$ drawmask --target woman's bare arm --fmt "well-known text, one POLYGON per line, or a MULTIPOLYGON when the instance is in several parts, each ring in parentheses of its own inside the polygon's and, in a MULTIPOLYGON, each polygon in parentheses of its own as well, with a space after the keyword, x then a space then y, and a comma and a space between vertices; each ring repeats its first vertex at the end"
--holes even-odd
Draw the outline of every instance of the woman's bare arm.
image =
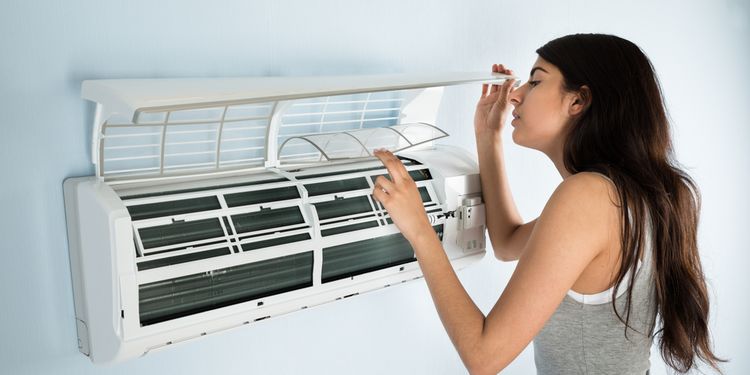
MULTIPOLYGON (((477 104, 474 120, 474 124, 481 182, 486 211, 486 223, 494 253, 497 259, 505 261, 517 260, 521 255, 524 248, 534 227, 536 220, 524 224, 513 199, 506 174, 501 133, 510 108, 508 96, 512 89, 513 81, 508 80, 502 86, 494 85, 483 85, 481 96, 477 104)), ((492 71, 512 75, 512 70, 504 68, 502 64, 492 66, 492 71)))
POLYGON ((539 218, 507 286, 495 305, 486 317, 473 301, 461 284, 426 215, 416 185, 399 159, 389 152, 375 152, 387 168, 392 180, 379 176, 373 194, 385 207, 402 233, 412 245, 440 318, 461 359, 472 374, 495 374, 508 365, 529 343, 553 313, 568 291, 594 258, 609 246, 611 229, 616 227, 620 212, 610 198, 607 182, 601 177, 586 173, 576 174, 565 179, 552 195, 539 218))
POLYGON ((499 134, 485 134, 481 136, 477 135, 477 147, 483 197, 486 209, 486 224, 495 257, 503 261, 511 261, 519 259, 534 227, 537 219, 524 224, 516 206, 509 185, 506 173, 501 139, 499 134))
POLYGON ((459 355, 471 374, 495 374, 504 368, 525 348, 554 312, 568 291, 594 258, 608 245, 610 231, 619 218, 617 208, 611 201, 604 179, 583 173, 567 178, 552 195, 536 224, 510 281, 494 307, 486 317, 473 301, 461 284, 440 242, 426 217, 416 185, 410 178, 403 164, 392 154, 386 152, 375 154, 384 162, 394 181, 378 176, 373 195, 384 205, 399 228, 412 245, 440 318, 459 355))

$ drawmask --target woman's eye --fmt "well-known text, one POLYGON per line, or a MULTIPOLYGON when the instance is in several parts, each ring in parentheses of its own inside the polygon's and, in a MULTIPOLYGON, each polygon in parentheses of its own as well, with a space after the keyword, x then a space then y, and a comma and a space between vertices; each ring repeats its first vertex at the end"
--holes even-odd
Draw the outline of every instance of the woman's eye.
POLYGON ((538 85, 539 81, 530 81, 532 80, 528 81, 529 86, 533 87, 537 85, 538 85))

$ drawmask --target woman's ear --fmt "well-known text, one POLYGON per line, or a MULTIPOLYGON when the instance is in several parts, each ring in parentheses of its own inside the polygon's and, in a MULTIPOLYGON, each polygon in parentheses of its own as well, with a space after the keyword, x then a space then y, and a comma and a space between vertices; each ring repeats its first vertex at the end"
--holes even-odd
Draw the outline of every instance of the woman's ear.
POLYGON ((569 112, 570 116, 578 116, 584 113, 591 103, 591 90, 584 84, 574 95, 573 101, 569 108, 569 112))

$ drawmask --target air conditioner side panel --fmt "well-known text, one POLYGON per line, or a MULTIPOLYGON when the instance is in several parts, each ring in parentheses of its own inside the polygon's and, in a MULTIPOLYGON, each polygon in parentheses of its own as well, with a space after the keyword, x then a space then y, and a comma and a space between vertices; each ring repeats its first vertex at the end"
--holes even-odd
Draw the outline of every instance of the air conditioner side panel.
POLYGON ((127 251, 128 246, 133 249, 132 242, 122 241, 132 237, 128 212, 114 191, 106 184, 93 177, 68 178, 64 183, 64 190, 69 243, 69 248, 75 304, 75 310, 79 339, 79 350, 90 357, 93 362, 111 361, 122 355, 122 328, 118 277, 119 273, 116 258, 122 251, 127 251))
POLYGON ((478 164, 472 154, 461 148, 447 145, 440 145, 434 148, 401 154, 416 159, 428 167, 433 175, 435 190, 446 211, 454 212, 453 216, 446 219, 444 229, 443 246, 451 261, 472 254, 479 253, 483 255, 486 251, 486 233, 484 219, 484 205, 481 201, 482 195, 478 164), (466 213, 476 213, 474 222, 467 224, 466 213))

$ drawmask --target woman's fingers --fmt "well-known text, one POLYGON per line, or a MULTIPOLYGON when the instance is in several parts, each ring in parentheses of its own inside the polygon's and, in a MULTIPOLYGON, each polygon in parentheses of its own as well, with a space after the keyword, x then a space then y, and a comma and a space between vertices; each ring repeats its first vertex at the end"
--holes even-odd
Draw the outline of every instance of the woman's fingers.
MULTIPOLYGON (((497 72, 499 73, 512 75, 512 70, 508 69, 505 68, 503 64, 493 64, 493 72, 497 72)), ((505 91, 505 89, 503 85, 509 81, 507 80, 501 85, 497 84, 493 84, 491 89, 491 93, 494 93, 500 91, 505 91)), ((497 99, 500 100, 500 98, 497 99)))
MULTIPOLYGON (((501 95, 498 96, 497 101, 500 103, 504 103, 508 101, 507 99, 509 94, 512 89, 514 82, 515 84, 515 79, 506 79, 502 85, 498 85, 498 90, 501 91, 501 95)), ((510 69, 506 69, 501 63, 498 68, 503 74, 512 75, 513 71, 510 69)))
MULTIPOLYGON (((503 88, 503 84, 483 84, 482 87, 481 99, 495 94, 500 91, 501 92, 506 91, 503 88)), ((512 70, 505 68, 503 64, 493 64, 491 68, 492 72, 496 73, 500 73, 512 75, 513 74, 512 70)), ((496 100, 500 100, 499 96, 496 100)), ((503 83, 508 82, 507 80, 503 83)))
POLYGON ((409 175, 404 166, 402 162, 394 155, 391 152, 383 150, 376 150, 374 154, 383 163, 387 170, 393 182, 398 182, 404 179, 409 175))
POLYGON ((373 192, 373 197, 384 206, 386 206, 388 201, 390 197, 387 193, 376 186, 373 192))
POLYGON ((504 107, 506 103, 507 105, 509 95, 512 90, 512 86, 515 80, 513 79, 509 79, 505 81, 504 81, 499 90, 501 91, 500 95, 498 95, 497 99, 497 103, 504 107))
POLYGON ((395 188, 392 182, 385 177, 383 176, 378 176, 375 181, 375 191, 381 191, 387 194, 390 192, 393 192, 395 188))
POLYGON ((382 175, 377 177, 374 184, 373 195, 375 198, 385 206, 392 197, 392 194, 396 193, 399 188, 397 184, 405 178, 405 176, 409 176, 407 171, 400 160, 396 157, 391 152, 383 150, 376 150, 375 154, 386 167, 391 177, 391 180, 382 175))
POLYGON ((378 201, 385 206, 387 202, 390 197, 386 188, 383 187, 383 186, 376 183, 375 185, 372 193, 374 198, 378 201))
MULTIPOLYGON (((489 91, 490 94, 494 93, 496 90, 494 83, 493 85, 488 85, 489 91)), ((491 70, 494 74, 494 72, 498 72, 498 68, 499 68, 497 64, 493 64, 491 68, 491 70)), ((486 92, 483 86, 483 97, 486 96, 486 92)))

